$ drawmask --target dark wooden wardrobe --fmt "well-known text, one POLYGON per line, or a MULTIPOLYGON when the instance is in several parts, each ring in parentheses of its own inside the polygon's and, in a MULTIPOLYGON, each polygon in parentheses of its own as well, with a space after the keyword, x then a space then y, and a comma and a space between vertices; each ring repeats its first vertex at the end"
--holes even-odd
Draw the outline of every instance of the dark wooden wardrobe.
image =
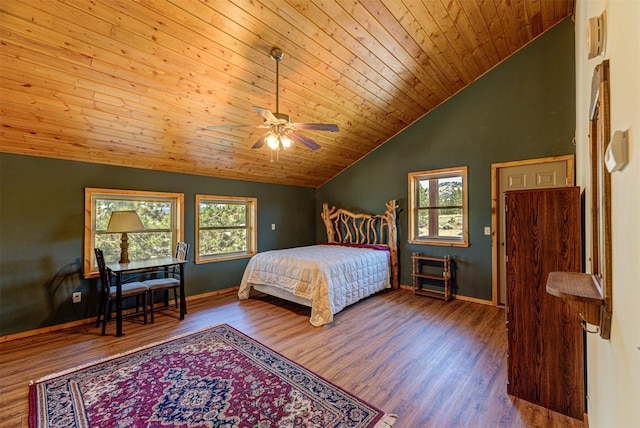
POLYGON ((584 405, 584 365, 582 324, 579 315, 561 299, 546 292, 546 283, 549 272, 558 271, 581 271, 581 221, 580 192, 578 187, 567 187, 540 190, 506 191, 506 252, 507 296, 506 311, 508 342, 508 383, 507 392, 512 395, 561 413, 579 419, 583 419, 584 405))

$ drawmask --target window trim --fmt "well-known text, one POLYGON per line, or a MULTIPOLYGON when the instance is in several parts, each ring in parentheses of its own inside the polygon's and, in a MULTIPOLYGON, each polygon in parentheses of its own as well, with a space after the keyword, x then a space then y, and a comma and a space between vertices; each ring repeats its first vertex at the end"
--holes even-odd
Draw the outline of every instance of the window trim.
POLYGON ((98 188, 85 188, 84 238, 83 255, 83 275, 85 279, 98 277, 99 273, 95 264, 95 255, 94 250, 96 229, 95 228, 95 203, 96 199, 120 198, 134 200, 161 200, 173 199, 175 202, 174 232, 172 237, 173 241, 173 248, 180 241, 184 241, 184 194, 176 193, 114 189, 98 188))
POLYGON ((408 173, 408 243, 413 244, 443 246, 464 247, 469 247, 468 220, 468 167, 465 166, 415 172, 408 173), (418 231, 417 224, 418 214, 417 199, 418 181, 426 179, 433 179, 442 178, 462 175, 463 209, 463 232, 462 239, 432 238, 417 238, 418 231))
POLYGON ((195 194, 195 237, 194 241, 195 255, 194 264, 200 264, 230 260, 251 257, 257 253, 257 198, 249 197, 227 196, 195 194), (200 213, 199 209, 201 201, 209 202, 232 203, 243 202, 248 205, 247 220, 247 251, 217 255, 200 256, 199 242, 200 228, 200 213))

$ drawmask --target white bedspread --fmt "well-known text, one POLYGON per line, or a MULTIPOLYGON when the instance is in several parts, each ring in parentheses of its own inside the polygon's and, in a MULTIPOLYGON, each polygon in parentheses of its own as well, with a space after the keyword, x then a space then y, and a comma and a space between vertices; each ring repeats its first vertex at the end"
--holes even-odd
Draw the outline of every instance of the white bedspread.
POLYGON ((333 314, 337 313, 349 305, 390 286, 389 252, 374 249, 327 245, 312 246, 270 251, 257 254, 250 260, 244 273, 238 294, 240 299, 248 299, 251 285, 267 285, 276 286, 296 296, 310 300, 312 304, 310 321, 312 325, 319 326, 333 321, 333 314))

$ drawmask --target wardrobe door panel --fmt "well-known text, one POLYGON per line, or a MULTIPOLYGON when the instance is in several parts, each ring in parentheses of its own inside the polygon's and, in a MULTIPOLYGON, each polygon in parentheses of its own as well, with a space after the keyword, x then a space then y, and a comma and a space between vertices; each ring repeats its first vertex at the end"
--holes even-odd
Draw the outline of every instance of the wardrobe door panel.
POLYGON ((563 300, 545 292, 548 273, 555 271, 581 271, 581 224, 579 187, 506 192, 507 293, 507 324, 509 353, 508 370, 508 393, 531 402, 581 420, 584 412, 583 338, 581 319, 563 300))

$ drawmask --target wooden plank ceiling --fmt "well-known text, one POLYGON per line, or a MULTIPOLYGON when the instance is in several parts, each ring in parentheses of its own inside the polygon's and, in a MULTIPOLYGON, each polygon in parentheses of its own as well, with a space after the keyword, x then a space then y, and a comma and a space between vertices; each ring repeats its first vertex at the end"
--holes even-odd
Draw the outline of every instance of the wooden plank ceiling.
POLYGON ((574 0, 317 0, 209 0, 1 0, 0 66, 2 122, 0 148, 3 152, 316 188, 366 155, 573 12, 574 0), (268 57, 274 45, 286 52, 280 64, 279 111, 290 115, 294 122, 336 123, 341 132, 300 131, 323 147, 314 152, 299 144, 279 153, 279 162, 271 162, 270 150, 250 148, 266 130, 257 128, 209 130, 208 125, 261 125, 263 120, 251 106, 260 106, 276 112, 276 63, 268 57))

